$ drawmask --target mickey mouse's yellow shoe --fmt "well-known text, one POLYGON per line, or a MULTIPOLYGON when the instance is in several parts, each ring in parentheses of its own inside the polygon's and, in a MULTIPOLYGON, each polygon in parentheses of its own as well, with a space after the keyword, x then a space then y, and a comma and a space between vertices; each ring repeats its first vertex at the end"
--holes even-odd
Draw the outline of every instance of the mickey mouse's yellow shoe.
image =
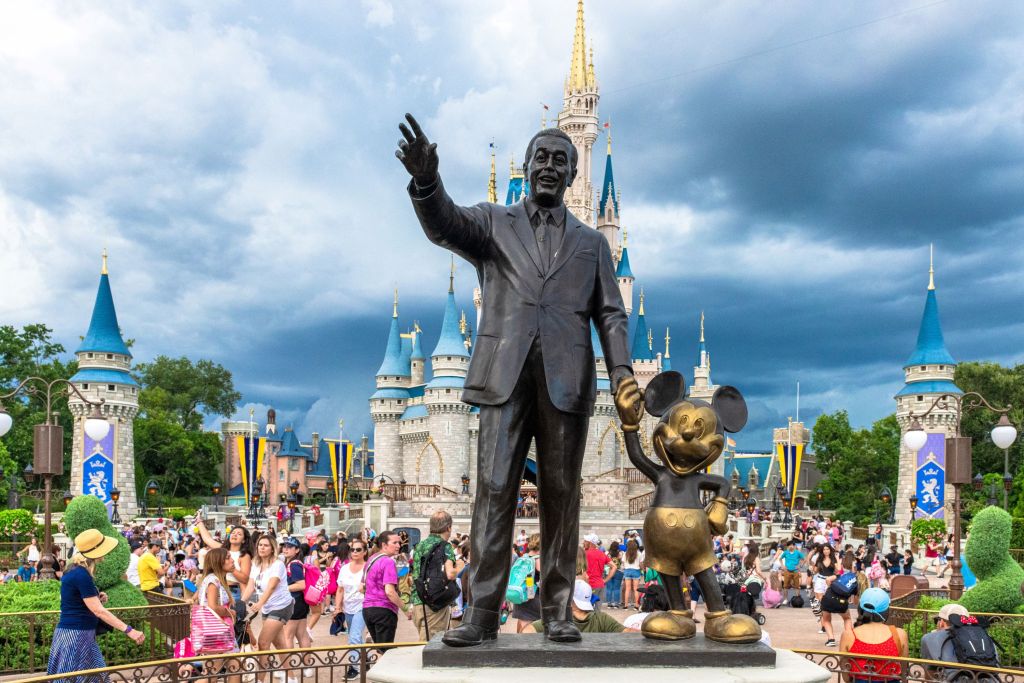
POLYGON ((672 641, 692 638, 696 632, 696 626, 692 616, 692 610, 672 610, 655 612, 645 618, 641 626, 641 633, 647 638, 672 641))
POLYGON ((705 612, 704 634, 706 638, 719 642, 730 643, 750 643, 757 642, 761 637, 761 628, 754 619, 746 615, 733 614, 730 610, 724 610, 717 612, 705 612))

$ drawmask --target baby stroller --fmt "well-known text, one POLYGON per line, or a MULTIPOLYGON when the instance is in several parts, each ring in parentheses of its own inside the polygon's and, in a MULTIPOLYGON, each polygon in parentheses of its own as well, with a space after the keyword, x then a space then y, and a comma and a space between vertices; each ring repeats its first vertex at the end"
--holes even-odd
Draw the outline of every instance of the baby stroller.
POLYGON ((735 614, 741 614, 750 616, 756 620, 759 625, 763 625, 766 621, 765 616, 756 610, 756 601, 761 593, 761 584, 756 581, 750 581, 744 584, 730 584, 723 587, 723 594, 727 607, 735 614))

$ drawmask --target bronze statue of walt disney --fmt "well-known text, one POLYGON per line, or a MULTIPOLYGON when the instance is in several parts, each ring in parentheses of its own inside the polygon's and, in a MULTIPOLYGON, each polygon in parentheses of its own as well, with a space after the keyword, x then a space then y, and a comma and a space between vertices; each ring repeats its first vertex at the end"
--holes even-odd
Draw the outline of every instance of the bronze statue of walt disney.
POLYGON ((655 377, 643 392, 633 387, 615 397, 617 405, 628 406, 640 394, 647 412, 661 418, 652 437, 653 447, 663 465, 658 465, 644 454, 638 437, 639 419, 622 420, 627 453, 634 466, 655 483, 654 497, 644 523, 646 562, 659 573, 668 597, 671 610, 652 614, 644 620, 640 631, 649 639, 678 640, 694 637, 696 630, 692 610, 685 610, 680 578, 684 573, 696 579, 706 602, 704 634, 707 639, 727 643, 751 643, 760 640, 762 630, 752 617, 732 613, 727 607, 713 569, 716 562, 711 535, 727 532, 729 480, 703 471, 723 453, 724 432, 737 433, 747 422, 746 403, 738 390, 730 386, 719 387, 710 403, 685 396, 685 381, 680 373, 669 371, 655 377), (714 496, 706 506, 702 503, 701 492, 712 492, 714 496))

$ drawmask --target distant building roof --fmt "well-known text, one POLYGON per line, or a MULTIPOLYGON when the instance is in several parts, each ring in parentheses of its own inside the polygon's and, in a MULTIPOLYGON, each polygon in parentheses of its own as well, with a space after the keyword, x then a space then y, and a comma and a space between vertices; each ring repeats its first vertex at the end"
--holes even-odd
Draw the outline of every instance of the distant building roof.
POLYGON ((940 323, 935 289, 929 289, 927 292, 925 308, 922 317, 916 347, 904 367, 929 364, 955 365, 956 361, 946 348, 940 323))
POLYGON ((417 404, 408 407, 401 416, 400 420, 407 420, 424 417, 428 417, 428 409, 426 405, 421 404, 417 404))
POLYGON ((441 356, 459 356, 468 357, 469 355, 464 343, 464 339, 459 327, 459 317, 456 310, 454 291, 450 288, 448 293, 440 336, 437 344, 432 353, 432 357, 441 356))
POLYGON ((392 317, 386 349, 385 356, 375 376, 409 376, 411 371, 407 362, 403 367, 402 350, 402 340, 400 334, 396 309, 396 314, 392 317))
POLYGON ((282 435, 282 446, 277 456, 284 457, 295 457, 311 459, 312 455, 311 451, 303 448, 293 430, 289 428, 284 431, 282 435))
POLYGON ((401 388, 389 387, 385 388, 379 389, 369 398, 374 399, 406 399, 410 398, 410 394, 409 390, 401 388))
POLYGON ((624 246, 621 251, 621 255, 616 272, 616 277, 621 278, 635 278, 630 266, 628 254, 628 248, 624 246))
POLYGON ((897 397, 909 395, 926 394, 939 394, 946 393, 958 395, 964 392, 952 382, 947 380, 927 380, 908 383, 896 394, 897 397))
POLYGON ((450 388, 463 389, 465 378, 457 376, 436 376, 426 384, 426 389, 450 388))
POLYGON ((99 384, 120 384, 132 386, 139 386, 134 379, 128 372, 122 370, 102 368, 81 368, 69 381, 74 383, 93 382, 99 384))

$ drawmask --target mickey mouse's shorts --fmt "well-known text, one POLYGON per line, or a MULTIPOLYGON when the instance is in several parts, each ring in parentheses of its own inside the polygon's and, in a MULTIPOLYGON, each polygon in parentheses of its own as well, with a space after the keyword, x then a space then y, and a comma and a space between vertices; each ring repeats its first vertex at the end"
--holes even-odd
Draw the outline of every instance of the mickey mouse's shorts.
POLYGON ((645 558, 647 566, 665 574, 676 576, 684 574, 692 576, 715 565, 716 561, 713 549, 711 532, 706 512, 701 508, 685 508, 656 507, 650 509, 644 523, 645 558))

